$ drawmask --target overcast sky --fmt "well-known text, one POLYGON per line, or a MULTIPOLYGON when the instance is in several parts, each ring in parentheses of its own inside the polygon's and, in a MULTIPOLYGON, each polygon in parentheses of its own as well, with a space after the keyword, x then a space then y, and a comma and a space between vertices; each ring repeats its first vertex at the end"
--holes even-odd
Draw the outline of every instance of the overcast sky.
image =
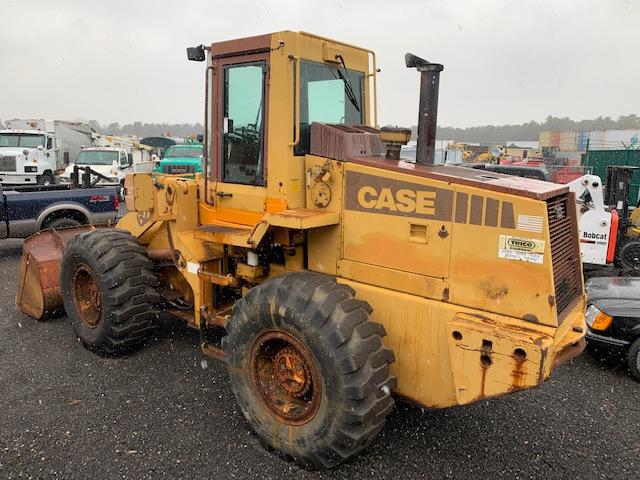
POLYGON ((640 114, 640 2, 632 0, 571 0, 558 1, 498 0, 346 1, 320 0, 146 1, 0 0, 0 118, 39 117, 66 119, 95 119, 102 123, 139 121, 193 123, 203 121, 203 64, 186 61, 186 46, 283 30, 304 30, 371 48, 378 54, 380 122, 407 126, 417 123, 418 74, 405 68, 402 60, 406 51, 446 65, 441 77, 439 124, 445 126, 516 123, 544 119, 547 115, 568 116, 577 119, 633 113, 640 114))

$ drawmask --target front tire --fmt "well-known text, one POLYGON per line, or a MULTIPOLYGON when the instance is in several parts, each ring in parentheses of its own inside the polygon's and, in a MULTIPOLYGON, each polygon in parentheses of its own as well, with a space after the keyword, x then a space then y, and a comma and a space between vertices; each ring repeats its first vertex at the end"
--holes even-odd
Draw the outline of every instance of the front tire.
POLYGON ((619 250, 618 255, 619 261, 626 274, 637 275, 640 271, 640 241, 636 238, 630 238, 625 240, 619 250))
POLYGON ((42 175, 37 177, 37 184, 43 186, 48 186, 53 184, 54 183, 54 179, 53 175, 46 173, 42 175))
POLYGON ((50 222, 48 222, 44 228, 51 229, 67 228, 79 226, 83 224, 77 220, 73 218, 67 217, 62 217, 55 219, 50 222))
POLYGON ((390 365, 394 360, 393 352, 383 346, 382 337, 386 334, 383 326, 368 319, 372 308, 365 302, 355 299, 353 288, 336 282, 334 277, 310 272, 297 272, 274 277, 251 289, 245 298, 237 302, 228 325, 224 342, 232 388, 242 413, 263 443, 294 459, 303 467, 333 467, 364 449, 382 428, 394 403, 390 393, 395 386, 395 378, 390 375, 390 365))
POLYGON ((124 230, 112 229, 102 229, 78 234, 69 241, 63 255, 61 270, 62 297, 66 313, 77 336, 89 350, 104 356, 122 354, 138 347, 149 338, 160 315, 160 297, 156 290, 158 281, 153 272, 153 264, 147 256, 144 248, 138 244, 137 239, 124 230))

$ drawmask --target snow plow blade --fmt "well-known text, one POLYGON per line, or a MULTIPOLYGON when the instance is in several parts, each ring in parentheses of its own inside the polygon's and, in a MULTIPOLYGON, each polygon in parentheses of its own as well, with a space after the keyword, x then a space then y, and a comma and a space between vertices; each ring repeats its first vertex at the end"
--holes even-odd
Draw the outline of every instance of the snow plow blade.
POLYGON ((90 225, 76 227, 46 230, 41 231, 24 240, 19 282, 16 297, 16 307, 24 313, 38 320, 42 320, 63 309, 60 280, 60 268, 64 249, 67 243, 71 238, 80 233, 93 230, 101 227, 90 225))

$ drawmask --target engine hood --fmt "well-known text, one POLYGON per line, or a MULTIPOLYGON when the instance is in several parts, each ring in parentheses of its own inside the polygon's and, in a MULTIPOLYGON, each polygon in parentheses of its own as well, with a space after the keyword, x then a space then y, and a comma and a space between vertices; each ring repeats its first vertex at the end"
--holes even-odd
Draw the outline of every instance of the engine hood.
POLYGON ((590 303, 594 304, 598 309, 612 316, 627 317, 640 317, 640 278, 628 277, 599 277, 590 279, 585 285, 588 298, 590 303))
POLYGON ((0 157, 5 156, 13 156, 17 157, 25 155, 24 154, 24 150, 28 150, 30 154, 31 153, 38 150, 31 148, 9 147, 0 147, 0 157))
MULTIPOLYGON (((108 177, 113 177, 117 175, 113 173, 113 165, 87 165, 79 163, 78 166, 90 166, 92 170, 108 177)), ((73 172, 74 164, 71 164, 65 168, 64 175, 66 177, 70 177, 73 172)))

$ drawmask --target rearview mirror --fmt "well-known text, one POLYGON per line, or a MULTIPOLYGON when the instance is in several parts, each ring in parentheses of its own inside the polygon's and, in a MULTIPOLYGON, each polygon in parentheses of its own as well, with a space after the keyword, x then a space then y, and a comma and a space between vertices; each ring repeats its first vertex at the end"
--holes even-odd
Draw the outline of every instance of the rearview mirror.
POLYGON ((188 60, 201 62, 205 60, 206 56, 205 53, 205 49, 203 45, 200 45, 196 47, 188 47, 187 52, 188 60))

